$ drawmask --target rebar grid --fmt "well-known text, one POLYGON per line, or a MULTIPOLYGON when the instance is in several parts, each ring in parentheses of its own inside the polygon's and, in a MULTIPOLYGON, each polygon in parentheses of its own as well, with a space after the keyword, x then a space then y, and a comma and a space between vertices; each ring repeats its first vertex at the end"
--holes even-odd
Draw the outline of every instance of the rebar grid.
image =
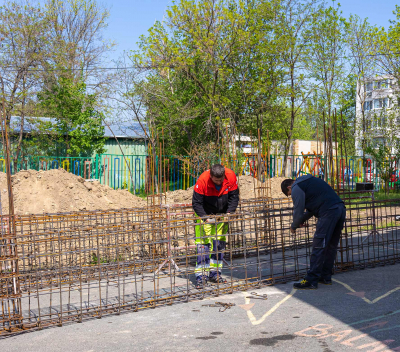
MULTIPOLYGON (((80 322, 85 319, 163 305, 211 296, 298 279, 307 272, 316 220, 309 221, 308 226, 300 229, 293 235, 289 230, 292 219, 292 203, 287 199, 254 199, 241 202, 235 215, 215 216, 216 222, 228 222, 227 247, 223 250, 224 258, 222 273, 227 282, 223 284, 210 284, 201 290, 194 288, 196 259, 195 228, 198 224, 190 204, 153 206, 145 209, 125 209, 113 211, 93 211, 57 214, 15 216, 16 234, 10 236, 8 217, 2 217, 2 236, 0 241, 1 291, 0 335, 4 336, 28 329, 38 329, 52 325, 61 325, 70 321, 80 322)), ((335 270, 340 271, 396 263, 400 258, 400 240, 398 235, 400 200, 375 201, 372 193, 348 193, 343 195, 347 208, 347 218, 339 248, 335 270)))

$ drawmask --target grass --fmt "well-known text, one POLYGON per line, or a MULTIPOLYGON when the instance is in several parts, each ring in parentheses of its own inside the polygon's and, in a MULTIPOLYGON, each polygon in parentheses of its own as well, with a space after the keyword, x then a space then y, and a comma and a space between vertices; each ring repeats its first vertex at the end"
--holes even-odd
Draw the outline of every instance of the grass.
POLYGON ((99 261, 96 253, 92 253, 89 259, 89 260, 88 264, 92 265, 101 264, 106 264, 115 263, 119 261, 123 261, 124 259, 122 255, 120 255, 116 258, 112 259, 111 260, 105 257, 103 259, 101 256, 99 261))
MULTIPOLYGON (((400 226, 400 223, 398 222, 393 221, 391 222, 390 222, 376 226, 377 231, 379 229, 391 228, 392 227, 400 226)), ((369 225, 361 227, 361 230, 373 230, 373 226, 372 225, 369 225)))
POLYGON ((400 199, 400 193, 396 191, 397 192, 390 192, 387 194, 386 195, 384 191, 380 191, 375 193, 375 200, 385 200, 396 199, 400 199))
POLYGON ((132 192, 131 193, 145 200, 147 199, 147 195, 143 189, 139 190, 141 191, 136 191, 136 193, 132 192))
MULTIPOLYGON (((377 191, 379 192, 375 192, 374 197, 375 201, 395 200, 399 200, 400 202, 400 192, 396 191, 392 191, 387 194, 386 195, 384 191, 377 191)), ((362 196, 366 197, 367 198, 353 199, 351 201, 351 205, 347 204, 346 207, 349 209, 353 209, 357 207, 357 204, 362 203, 369 203, 372 197, 367 194, 366 194, 362 196)), ((347 195, 345 192, 343 198, 346 199, 347 195)))

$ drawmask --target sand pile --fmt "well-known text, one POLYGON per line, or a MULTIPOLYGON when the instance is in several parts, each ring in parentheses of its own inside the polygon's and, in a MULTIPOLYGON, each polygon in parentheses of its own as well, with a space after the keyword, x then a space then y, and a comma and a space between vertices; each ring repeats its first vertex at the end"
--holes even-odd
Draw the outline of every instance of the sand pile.
MULTIPOLYGON (((258 197, 258 192, 257 187, 262 187, 266 184, 259 182, 251 176, 239 176, 239 183, 240 195, 241 199, 249 199, 258 197), (256 187, 256 191, 254 193, 254 187, 256 187)), ((187 190, 183 190, 171 191, 166 193, 167 202, 168 204, 181 203, 191 203, 194 186, 187 190)), ((282 177, 275 177, 270 180, 271 184, 271 198, 280 198, 284 197, 281 191, 281 182, 286 178, 282 177)))
MULTIPOLYGON (((91 182, 62 169, 56 169, 47 171, 38 171, 32 170, 22 171, 12 176, 12 180, 14 193, 14 205, 16 214, 33 214, 63 212, 87 210, 95 210, 99 209, 103 210, 146 206, 147 202, 139 197, 132 195, 128 190, 115 190, 105 185, 101 185, 98 181, 91 182)), ((3 214, 8 214, 8 196, 6 178, 6 173, 0 173, 0 188, 3 214)))
POLYGON ((167 204, 183 203, 187 203, 191 205, 194 186, 193 186, 185 190, 179 190, 166 192, 166 198, 167 204))
MULTIPOLYGON (((249 199, 258 197, 259 192, 258 187, 266 187, 266 183, 260 182, 251 176, 239 176, 239 183, 240 193, 241 199, 249 199)), ((281 184, 285 177, 274 177, 267 182, 271 182, 271 198, 280 198, 284 197, 281 190, 281 184)), ((265 196, 267 195, 265 192, 265 196)))
MULTIPOLYGON (((62 169, 56 169, 47 171, 37 171, 33 170, 21 171, 12 177, 14 196, 15 214, 34 214, 64 212, 88 210, 103 210, 140 207, 147 207, 147 201, 132 194, 126 190, 115 190, 105 185, 101 185, 98 181, 91 182, 62 169)), ((240 194, 241 199, 250 199, 258 196, 258 191, 254 192, 254 183, 258 188, 258 181, 250 176, 241 176, 239 180, 240 194)), ((194 186, 186 190, 166 192, 167 204, 184 203, 191 203, 194 186)), ((8 193, 5 173, 0 173, 0 189, 3 214, 8 214, 8 193)), ((271 178, 272 198, 282 198, 280 184, 284 178, 271 178)))

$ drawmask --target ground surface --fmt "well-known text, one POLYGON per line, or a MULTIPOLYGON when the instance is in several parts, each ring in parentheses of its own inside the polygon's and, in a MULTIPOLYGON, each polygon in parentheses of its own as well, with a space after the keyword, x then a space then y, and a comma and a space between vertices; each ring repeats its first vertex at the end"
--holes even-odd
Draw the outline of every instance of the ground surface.
POLYGON ((38 351, 139 351, 143 350, 156 351, 319 351, 327 352, 348 351, 388 351, 400 346, 400 265, 389 266, 338 274, 334 276, 335 281, 332 286, 319 286, 318 290, 310 291, 292 291, 292 284, 280 285, 203 300, 163 307, 87 321, 81 324, 75 323, 61 327, 45 329, 41 331, 31 332, 0 340, 0 351, 38 351), (203 305, 217 302, 235 303, 236 305, 222 313, 215 307, 207 307, 203 305), (252 292, 269 295, 267 300, 248 298, 252 292), (382 341, 390 346, 386 348, 382 341))

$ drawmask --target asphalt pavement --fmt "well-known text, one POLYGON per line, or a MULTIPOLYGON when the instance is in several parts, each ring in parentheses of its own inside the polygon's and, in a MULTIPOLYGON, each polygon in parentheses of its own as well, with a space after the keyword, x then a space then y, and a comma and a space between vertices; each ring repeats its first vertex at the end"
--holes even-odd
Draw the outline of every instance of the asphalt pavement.
POLYGON ((320 285, 317 290, 305 291, 293 291, 291 283, 242 292, 201 300, 116 315, 86 321, 17 335, 0 339, 0 351, 12 352, 16 351, 43 352, 71 351, 78 352, 111 351, 289 351, 321 351, 325 352, 354 351, 372 352, 389 351, 400 351, 400 264, 336 274, 332 286, 320 285))

